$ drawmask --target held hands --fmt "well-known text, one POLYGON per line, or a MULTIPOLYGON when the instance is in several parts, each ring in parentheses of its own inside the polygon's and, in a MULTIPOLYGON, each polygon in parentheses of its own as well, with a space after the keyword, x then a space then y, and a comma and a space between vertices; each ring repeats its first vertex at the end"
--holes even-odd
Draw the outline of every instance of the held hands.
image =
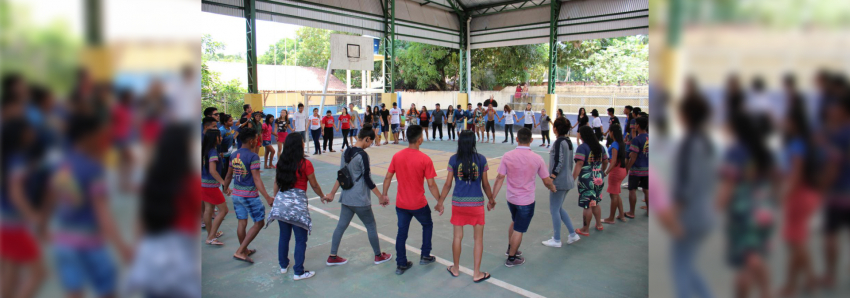
POLYGON ((487 206, 487 210, 490 211, 491 211, 495 208, 496 202, 494 199, 489 199, 487 206))
POLYGON ((383 195, 379 198, 379 202, 381 206, 385 207, 389 205, 389 199, 387 195, 383 195))
POLYGON ((558 191, 557 190, 555 186, 554 187, 554 183, 551 183, 545 186, 550 190, 550 191, 554 193, 558 191))
POLYGON ((437 203, 434 209, 436 211, 438 211, 440 216, 442 215, 444 211, 444 207, 442 202, 438 203, 437 203))
POLYGON ((325 204, 333 201, 334 195, 335 194, 330 193, 321 198, 322 203, 325 204))
POLYGON ((266 195, 265 198, 267 202, 270 207, 273 206, 274 199, 270 196, 266 195))
POLYGON ((232 190, 228 188, 225 188, 224 190, 224 194, 226 195, 230 195, 232 194, 232 190))

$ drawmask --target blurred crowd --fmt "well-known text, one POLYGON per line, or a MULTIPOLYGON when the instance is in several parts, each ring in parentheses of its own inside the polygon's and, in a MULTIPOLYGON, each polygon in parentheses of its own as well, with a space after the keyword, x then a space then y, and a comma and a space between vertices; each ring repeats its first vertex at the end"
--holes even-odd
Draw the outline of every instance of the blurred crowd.
POLYGON ((850 229, 850 85, 843 73, 820 71, 813 78, 815 90, 803 93, 798 87, 798 78, 791 74, 782 76, 780 91, 771 95, 762 77, 754 77, 748 84, 736 75, 729 75, 720 101, 710 102, 695 78, 687 78, 680 99, 672 100, 662 91, 651 95, 654 104, 670 105, 675 119, 668 119, 665 113, 650 120, 662 133, 660 144, 673 139, 671 127, 678 128, 676 142, 670 141, 666 150, 674 158, 667 160, 653 160, 653 165, 666 174, 652 173, 650 184, 659 184, 666 191, 654 192, 650 199, 660 201, 654 204, 659 221, 672 237, 669 257, 671 282, 676 297, 747 297, 754 293, 758 297, 792 297, 847 291, 836 282, 847 279, 839 276, 839 251, 848 251, 847 243, 840 243, 839 236, 850 229), (697 265, 704 256, 720 253, 733 273, 729 289, 708 281, 716 272, 697 265), (713 231, 722 234, 722 250, 710 250, 700 255, 700 248, 715 247, 709 240, 713 231))
POLYGON ((180 121, 181 102, 199 103, 199 98, 187 98, 199 93, 196 67, 187 66, 182 69, 180 79, 173 82, 153 80, 142 93, 110 82, 96 81, 85 67, 77 70, 73 90, 66 96, 58 95, 16 73, 4 73, 2 77, 2 107, 0 111, 0 127, 2 134, 0 201, 0 268, 2 297, 56 296, 81 297, 88 293, 101 297, 123 296, 141 294, 147 297, 200 297, 200 267, 197 242, 200 196, 197 186, 200 179, 189 153, 197 147, 196 127, 180 121), (51 292, 47 284, 59 284, 61 293, 51 292))

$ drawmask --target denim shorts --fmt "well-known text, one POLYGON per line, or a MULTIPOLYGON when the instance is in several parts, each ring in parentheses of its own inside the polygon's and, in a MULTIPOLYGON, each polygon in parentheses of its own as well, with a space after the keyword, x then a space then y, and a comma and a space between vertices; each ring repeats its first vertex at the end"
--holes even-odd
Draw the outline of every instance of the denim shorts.
POLYGON ((260 197, 243 197, 232 195, 233 204, 237 219, 242 220, 248 219, 249 213, 254 222, 258 222, 264 220, 265 214, 265 209, 260 197))
POLYGON ((509 202, 507 202, 510 211, 512 220, 514 224, 513 229, 517 232, 524 233, 527 231, 534 213, 535 206, 536 202, 524 206, 520 205, 515 205, 509 202))
POLYGON ((349 137, 350 136, 356 137, 358 133, 358 129, 356 129, 352 128, 349 133, 349 137))
POLYGON ((76 248, 63 245, 56 245, 54 248, 54 254, 58 277, 64 289, 71 292, 75 292, 84 290, 86 282, 90 283, 97 296, 104 296, 110 294, 115 294, 117 287, 117 282, 116 277, 118 273, 111 256, 106 246, 101 245, 93 248, 76 248))
POLYGON ((263 140, 262 142, 262 146, 267 146, 271 145, 271 141, 269 140, 263 140))
POLYGON ((399 131, 399 124, 391 124, 391 128, 393 133, 398 133, 399 131))

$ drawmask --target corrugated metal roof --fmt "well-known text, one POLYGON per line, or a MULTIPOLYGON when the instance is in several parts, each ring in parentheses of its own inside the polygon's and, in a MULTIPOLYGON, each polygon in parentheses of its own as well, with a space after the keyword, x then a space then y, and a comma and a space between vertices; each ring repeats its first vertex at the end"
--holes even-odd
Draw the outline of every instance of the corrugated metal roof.
POLYGON ((648 0, 574 0, 562 3, 562 8, 559 16, 559 20, 578 18, 628 12, 643 10, 648 10, 648 0))
MULTIPOLYGON (((321 91, 323 88, 326 69, 313 67, 270 65, 258 65, 257 71, 258 89, 262 91, 321 91)), ((228 62, 208 61, 207 64, 210 70, 220 73, 220 78, 224 81, 229 81, 235 79, 239 80, 242 86, 247 88, 247 77, 246 64, 238 62, 228 62)), ((345 83, 332 75, 328 81, 328 91, 346 91, 345 83)))

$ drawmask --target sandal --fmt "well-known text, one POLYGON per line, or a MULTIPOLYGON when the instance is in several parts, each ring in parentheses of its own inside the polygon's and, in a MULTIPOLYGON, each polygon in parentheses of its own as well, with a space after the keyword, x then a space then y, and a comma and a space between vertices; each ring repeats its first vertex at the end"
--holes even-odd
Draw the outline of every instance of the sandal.
POLYGON ((258 251, 255 249, 249 249, 247 255, 248 256, 252 255, 258 251))
POLYGON ((225 243, 221 242, 216 238, 213 239, 204 242, 208 245, 215 246, 223 246, 224 244, 225 243))
POLYGON ((617 219, 621 221, 622 222, 626 222, 628 221, 624 218, 626 217, 618 217, 617 219))
POLYGON ((460 274, 456 275, 453 272, 452 274, 451 268, 454 266, 449 266, 448 268, 447 266, 447 271, 454 277, 458 277, 459 275, 460 274))
POLYGON ((215 238, 219 238, 223 236, 224 232, 223 231, 219 231, 215 234, 215 238))
POLYGON ((605 228, 604 227, 600 225, 601 226, 596 226, 596 229, 600 231, 601 231, 605 228))
POLYGON ((485 272, 484 271, 485 276, 482 278, 478 280, 472 280, 476 283, 479 283, 490 278, 492 276, 489 273, 485 272))
POLYGON ((614 220, 610 220, 610 221, 606 219, 601 220, 602 223, 609 224, 615 224, 615 221, 614 220))
POLYGON ((634 215, 626 214, 623 215, 628 218, 633 218, 631 219, 635 218, 634 215))
POLYGON ((247 256, 243 259, 244 258, 240 258, 235 255, 233 255, 232 258, 240 261, 245 262, 252 264, 255 262, 251 259, 251 258, 247 256))
POLYGON ((583 232, 579 229, 575 229, 575 232, 580 235, 585 236, 590 236, 590 234, 588 233, 583 232))

